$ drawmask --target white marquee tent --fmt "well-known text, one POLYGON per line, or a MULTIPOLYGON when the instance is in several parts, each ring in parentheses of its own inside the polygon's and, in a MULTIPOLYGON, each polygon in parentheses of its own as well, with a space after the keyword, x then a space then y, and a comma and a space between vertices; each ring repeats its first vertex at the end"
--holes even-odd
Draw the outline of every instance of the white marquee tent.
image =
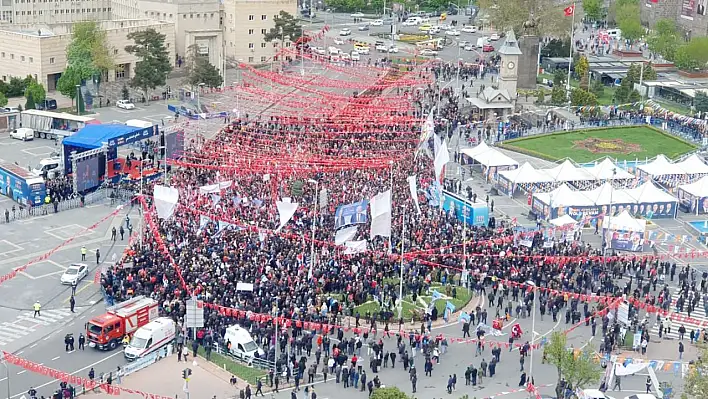
POLYGON ((677 198, 658 187, 652 181, 648 181, 638 187, 625 190, 629 195, 635 199, 637 203, 650 203, 673 202, 677 202, 677 198))
POLYGON ((492 149, 476 155, 471 159, 486 167, 516 166, 519 166, 518 162, 495 149, 492 149))
POLYGON ((634 175, 619 167, 608 158, 606 158, 594 166, 585 169, 597 179, 602 180, 612 179, 614 180, 629 179, 633 179, 636 177, 634 175))
POLYGON ((592 190, 581 192, 586 196, 593 201, 594 205, 624 204, 631 203, 635 203, 636 199, 631 196, 626 190, 618 189, 614 188, 611 183, 607 182, 602 185, 592 190))
POLYGON ((550 220, 549 223, 557 227, 562 227, 572 225, 577 225, 579 222, 572 217, 566 214, 563 215, 563 216, 550 220))
POLYGON ((566 160, 556 167, 545 169, 539 169, 547 174, 557 181, 567 182, 574 181, 596 180, 596 178, 583 168, 576 166, 570 160, 566 160))
POLYGON ((679 189, 689 194, 694 197, 700 198, 704 197, 708 197, 708 176, 706 176, 692 183, 679 186, 679 189))
POLYGON ((665 175, 685 175, 686 173, 683 169, 676 164, 671 163, 662 153, 655 158, 655 160, 647 164, 639 166, 637 169, 641 171, 644 174, 653 177, 665 175))
POLYGON ((563 206, 572 206, 576 207, 587 206, 593 206, 595 205, 593 201, 581 192, 572 190, 568 185, 564 183, 554 190, 548 193, 540 193, 534 194, 534 197, 538 198, 541 202, 553 208, 563 206))
POLYGON ((554 182, 553 178, 541 170, 535 169, 532 165, 526 162, 518 168, 513 170, 504 171, 499 173, 503 178, 514 184, 530 184, 537 183, 554 182))
POLYGON ((683 170, 687 174, 694 174, 692 175, 701 174, 708 174, 708 165, 701 160, 695 153, 684 160, 680 162, 673 164, 683 170))

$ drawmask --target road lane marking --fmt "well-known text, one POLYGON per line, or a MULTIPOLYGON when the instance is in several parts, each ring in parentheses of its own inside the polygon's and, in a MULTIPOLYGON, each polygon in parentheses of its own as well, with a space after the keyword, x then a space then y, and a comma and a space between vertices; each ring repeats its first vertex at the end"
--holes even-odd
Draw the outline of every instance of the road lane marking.
MULTIPOLYGON (((50 360, 54 361, 60 358, 60 356, 57 356, 53 358, 50 360)), ((71 353, 70 351, 69 353, 71 353)))
POLYGON ((16 355, 20 355, 25 351, 23 350, 18 352, 17 351, 16 355))
POLYGON ((17 375, 19 375, 23 374, 27 372, 27 370, 22 370, 18 372, 17 371, 17 375))
POLYGON ((34 343, 34 344, 29 347, 32 348, 33 348, 37 346, 38 344, 39 343, 34 343))

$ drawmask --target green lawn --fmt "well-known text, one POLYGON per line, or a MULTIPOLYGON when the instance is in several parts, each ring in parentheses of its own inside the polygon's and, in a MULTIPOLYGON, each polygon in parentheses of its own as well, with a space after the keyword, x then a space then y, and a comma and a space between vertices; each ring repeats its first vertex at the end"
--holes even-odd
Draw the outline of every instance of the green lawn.
MULTIPOLYGON (((241 363, 230 357, 218 354, 214 351, 211 352, 210 362, 223 369, 240 379, 248 382, 255 387, 257 379, 266 376, 267 372, 258 368, 250 367, 245 364, 241 363)), ((201 345, 198 350, 198 355, 206 359, 204 348, 201 345)))
MULTIPOLYGON (((598 97, 598 105, 610 105, 614 104, 613 99, 614 93, 617 87, 613 86, 605 86, 602 95, 598 97)), ((544 78, 553 81, 553 75, 548 73, 543 73, 539 75, 537 80, 539 84, 542 83, 544 78)), ((579 88, 579 81, 575 79, 571 79, 571 87, 575 88, 579 88)), ((548 95, 550 96, 551 87, 544 86, 545 89, 548 90, 548 95)))
MULTIPOLYGON (((472 295, 471 291, 463 287, 458 286, 456 298, 443 299, 436 301, 435 305, 438 311, 439 318, 443 316, 447 300, 449 300, 456 308, 456 313, 470 302, 472 295)), ((411 295, 405 295, 402 308, 402 315, 405 320, 410 320, 414 315, 425 309, 420 301, 413 303, 411 295)), ((378 302, 372 300, 359 306, 355 307, 354 312, 358 312, 363 317, 368 312, 374 313, 380 310, 378 302)), ((445 290, 443 286, 438 283, 433 283, 430 289, 437 289, 441 294, 445 294, 445 290)), ((428 303, 433 299, 430 295, 422 295, 419 298, 428 303)), ((397 317, 397 309, 393 309, 394 317, 397 317)))
POLYGON ((682 154, 697 149, 695 145, 647 126, 633 127, 601 128, 564 133, 548 134, 534 137, 511 140, 504 143, 503 147, 541 158, 555 161, 565 158, 570 158, 577 162, 590 162, 606 156, 620 160, 630 160, 652 158, 659 154, 663 154, 670 158, 674 158, 682 154), (595 152, 582 148, 577 148, 580 142, 592 138, 603 140, 622 140, 614 143, 607 142, 607 151, 602 150, 605 145, 595 146, 595 152), (637 150, 624 154, 624 149, 631 145, 638 145, 637 150))

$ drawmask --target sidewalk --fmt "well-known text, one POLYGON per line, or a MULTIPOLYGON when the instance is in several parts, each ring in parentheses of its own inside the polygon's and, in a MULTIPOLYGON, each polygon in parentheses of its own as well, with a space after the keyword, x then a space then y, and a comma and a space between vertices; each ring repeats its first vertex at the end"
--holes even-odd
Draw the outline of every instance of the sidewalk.
MULTIPOLYGON (((238 390, 246 386, 232 386, 229 382, 231 375, 203 359, 198 358, 196 367, 191 363, 178 362, 175 354, 146 368, 121 379, 121 383, 118 386, 141 391, 147 394, 154 394, 178 398, 187 398, 187 394, 183 391, 184 383, 181 372, 186 368, 192 369, 192 374, 189 380, 189 398, 210 399, 214 397, 221 399, 238 397, 238 390)), ((114 396, 104 392, 99 394, 87 393, 87 397, 94 398, 107 399, 114 396)), ((127 393, 120 396, 128 396, 127 393)), ((252 388, 255 393, 255 387, 252 388)))

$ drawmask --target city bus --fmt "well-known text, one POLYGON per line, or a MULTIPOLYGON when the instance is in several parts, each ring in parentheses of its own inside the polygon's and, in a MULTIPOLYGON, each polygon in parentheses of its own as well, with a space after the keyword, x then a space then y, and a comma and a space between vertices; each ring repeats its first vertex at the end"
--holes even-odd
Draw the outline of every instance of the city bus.
POLYGON ((15 164, 4 162, 0 162, 0 193, 10 198, 24 206, 39 206, 43 204, 46 196, 46 188, 44 179, 27 170, 15 164))
POLYGON ((62 113, 40 110, 33 110, 28 110, 22 111, 20 117, 21 127, 34 129, 36 138, 40 138, 56 140, 56 139, 70 136, 88 124, 99 124, 101 122, 90 116, 79 116, 67 113, 62 113))

